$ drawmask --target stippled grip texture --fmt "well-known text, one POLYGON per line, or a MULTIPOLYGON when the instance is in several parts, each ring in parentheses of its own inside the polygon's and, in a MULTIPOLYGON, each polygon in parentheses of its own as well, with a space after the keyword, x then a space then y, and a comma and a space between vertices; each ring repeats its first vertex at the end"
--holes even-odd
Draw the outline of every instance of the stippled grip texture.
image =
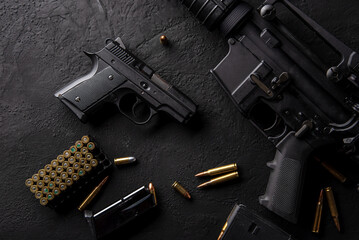
POLYGON ((259 197, 259 202, 270 210, 289 221, 295 223, 297 222, 305 174, 306 166, 306 161, 309 155, 312 151, 312 147, 305 141, 294 136, 294 132, 290 132, 277 146, 277 151, 274 160, 267 163, 268 167, 272 168, 265 194, 259 197))

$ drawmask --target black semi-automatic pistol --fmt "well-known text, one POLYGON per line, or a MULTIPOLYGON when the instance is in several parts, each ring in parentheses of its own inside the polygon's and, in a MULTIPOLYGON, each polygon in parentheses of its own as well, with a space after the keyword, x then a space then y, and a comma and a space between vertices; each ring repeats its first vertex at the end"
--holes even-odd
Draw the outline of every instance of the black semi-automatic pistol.
MULTIPOLYGON (((225 57, 211 72, 244 116, 248 118, 276 147, 277 151, 273 161, 266 163, 272 169, 265 194, 259 197, 259 202, 273 212, 292 222, 297 222, 307 160, 313 150, 328 145, 347 153, 354 152, 359 135, 359 55, 328 32, 287 0, 266 0, 255 12, 250 5, 242 1, 230 0, 181 0, 209 30, 217 29, 228 39, 229 51, 225 57), (292 16, 315 34, 329 50, 320 54, 308 45, 290 30, 285 25, 280 19, 278 9, 288 9, 292 16), (328 62, 322 55, 331 52, 339 54, 339 61, 328 62)), ((304 35, 303 31, 298 35, 304 35)))
POLYGON ((95 114, 105 103, 115 103, 119 109, 124 115, 137 124, 145 124, 159 111, 166 112, 180 122, 187 122, 196 111, 196 106, 189 98, 174 87, 165 81, 148 66, 129 52, 119 37, 115 40, 106 39, 106 46, 101 50, 95 53, 84 52, 92 60, 92 70, 86 75, 72 82, 55 93, 55 96, 61 100, 64 104, 72 110, 81 121, 86 122, 90 116, 95 114))

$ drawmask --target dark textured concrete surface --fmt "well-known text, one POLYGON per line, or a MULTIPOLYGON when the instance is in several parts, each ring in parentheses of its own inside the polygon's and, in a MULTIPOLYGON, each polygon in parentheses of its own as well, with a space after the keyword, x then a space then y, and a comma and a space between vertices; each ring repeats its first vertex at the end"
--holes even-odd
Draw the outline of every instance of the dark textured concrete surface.
MULTIPOLYGON (((280 226, 299 239, 359 239, 359 194, 355 189, 355 184, 342 185, 313 163, 308 174, 301 215, 298 225, 290 224, 258 204, 257 197, 264 192, 269 173, 265 163, 273 158, 274 148, 238 111, 208 71, 216 65, 227 52, 226 43, 217 32, 210 33, 202 26, 175 0, 90 0, 34 1, 3 0, 0 4, 0 127, 1 131, 0 218, 0 239, 90 239, 90 231, 81 213, 74 209, 66 213, 59 213, 41 206, 24 185, 24 181, 71 143, 86 133, 93 135, 111 158, 132 155, 138 158, 138 164, 115 169, 107 186, 92 207, 95 212, 150 181, 156 186, 159 202, 158 208, 139 223, 139 227, 131 226, 127 233, 118 232, 108 238, 119 239, 216 239, 234 203, 242 203, 280 226), (56 90, 90 70, 90 61, 81 51, 96 51, 103 47, 105 38, 120 36, 130 50, 156 70, 167 80, 184 92, 199 105, 198 117, 190 126, 183 126, 171 120, 161 121, 155 120, 147 126, 136 126, 120 114, 113 114, 99 123, 83 124, 62 104, 53 95, 56 90), (319 188, 327 185, 334 187, 344 233, 337 232, 330 218, 328 209, 324 208, 322 234, 317 237, 310 233, 319 188), (201 190, 194 188, 202 181, 194 177, 195 173, 216 166, 237 161, 239 167, 240 179, 216 188, 201 190), (192 193, 193 200, 189 202, 171 189, 171 185, 177 179, 192 193), (172 47, 164 47, 158 43, 161 34, 167 35, 172 47)), ((359 2, 355 0, 342 1, 328 0, 295 0, 295 4, 353 49, 359 50, 359 2)), ((359 183, 358 174, 359 168, 358 163, 350 160, 341 159, 334 164, 355 181, 359 183)), ((249 2, 257 6, 259 2, 254 0, 249 2)))

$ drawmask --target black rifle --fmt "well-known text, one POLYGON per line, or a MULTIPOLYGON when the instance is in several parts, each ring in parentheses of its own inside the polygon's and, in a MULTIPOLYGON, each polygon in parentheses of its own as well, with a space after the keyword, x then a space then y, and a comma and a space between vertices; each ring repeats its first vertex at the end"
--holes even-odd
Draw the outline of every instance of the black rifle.
POLYGON ((272 169, 265 194, 259 197, 259 202, 273 212, 292 222, 297 222, 306 166, 306 161, 314 149, 329 144, 337 144, 344 148, 346 152, 355 152, 355 143, 359 136, 358 116, 359 110, 358 88, 359 84, 359 58, 358 54, 334 37, 287 0, 266 0, 255 12, 246 2, 231 0, 183 0, 183 4, 210 30, 218 28, 223 35, 228 39, 229 51, 227 55, 211 72, 233 101, 243 115, 249 119, 277 148, 276 154, 273 161, 266 163, 272 169), (323 63, 310 48, 306 46, 285 27, 276 15, 277 4, 284 6, 314 32, 337 53, 341 54, 341 60, 333 66, 323 68, 323 63))
POLYGON ((72 82, 55 93, 55 96, 74 112, 81 121, 86 122, 89 116, 93 115, 106 103, 113 103, 117 105, 121 113, 137 124, 146 124, 159 110, 167 113, 180 122, 187 122, 196 110, 196 105, 186 96, 174 87, 165 81, 148 66, 129 52, 119 37, 115 41, 107 40, 106 45, 103 49, 95 53, 86 53, 92 61, 92 70, 86 75, 72 82))

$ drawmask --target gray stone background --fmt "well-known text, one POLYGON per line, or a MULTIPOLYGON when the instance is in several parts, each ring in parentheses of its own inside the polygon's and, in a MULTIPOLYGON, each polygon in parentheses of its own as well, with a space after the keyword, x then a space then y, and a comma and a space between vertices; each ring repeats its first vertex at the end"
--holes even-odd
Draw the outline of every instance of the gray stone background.
MULTIPOLYGON (((122 156, 137 156, 139 164, 115 168, 107 185, 91 207, 94 211, 98 211, 141 186, 153 182, 156 187, 159 200, 158 208, 137 225, 132 225, 124 235, 120 231, 108 238, 118 239, 216 239, 234 203, 242 203, 280 226, 298 239, 358 239, 359 196, 354 184, 343 186, 315 164, 311 164, 304 193, 301 217, 298 224, 290 224, 258 204, 257 197, 264 193, 270 170, 264 164, 274 157, 274 148, 238 111, 208 71, 212 68, 225 56, 227 49, 224 39, 217 32, 209 33, 177 0, 91 0, 33 1, 3 0, 0 4, 0 127, 1 131, 0 218, 0 239, 89 239, 91 234, 82 214, 75 209, 66 213, 59 213, 40 205, 24 184, 25 180, 75 140, 85 134, 91 134, 98 140, 110 158, 122 156), (56 90, 90 70, 90 61, 81 51, 96 51, 102 48, 106 38, 120 36, 130 50, 158 72, 162 77, 185 93, 199 105, 198 114, 194 124, 184 126, 172 120, 164 121, 155 120, 146 126, 136 126, 120 114, 113 114, 98 124, 91 123, 83 124, 63 105, 53 95, 56 90), (319 188, 328 185, 334 188, 339 210, 343 233, 338 233, 331 220, 328 208, 324 208, 322 235, 316 236, 310 234, 319 188), (239 165, 240 179, 211 189, 199 190, 194 188, 203 181, 193 177, 195 173, 217 166, 234 162, 239 165), (187 201, 171 189, 171 185, 177 179, 192 193, 193 201, 187 201), (167 35, 172 47, 164 47, 158 43, 161 34, 167 35)), ((359 41, 359 2, 355 0, 340 1, 330 0, 293 0, 293 3, 353 49, 358 51, 359 41)), ((356 161, 341 159, 334 164, 357 183, 359 167, 356 161)), ((260 1, 247 1, 257 7, 260 1)))

